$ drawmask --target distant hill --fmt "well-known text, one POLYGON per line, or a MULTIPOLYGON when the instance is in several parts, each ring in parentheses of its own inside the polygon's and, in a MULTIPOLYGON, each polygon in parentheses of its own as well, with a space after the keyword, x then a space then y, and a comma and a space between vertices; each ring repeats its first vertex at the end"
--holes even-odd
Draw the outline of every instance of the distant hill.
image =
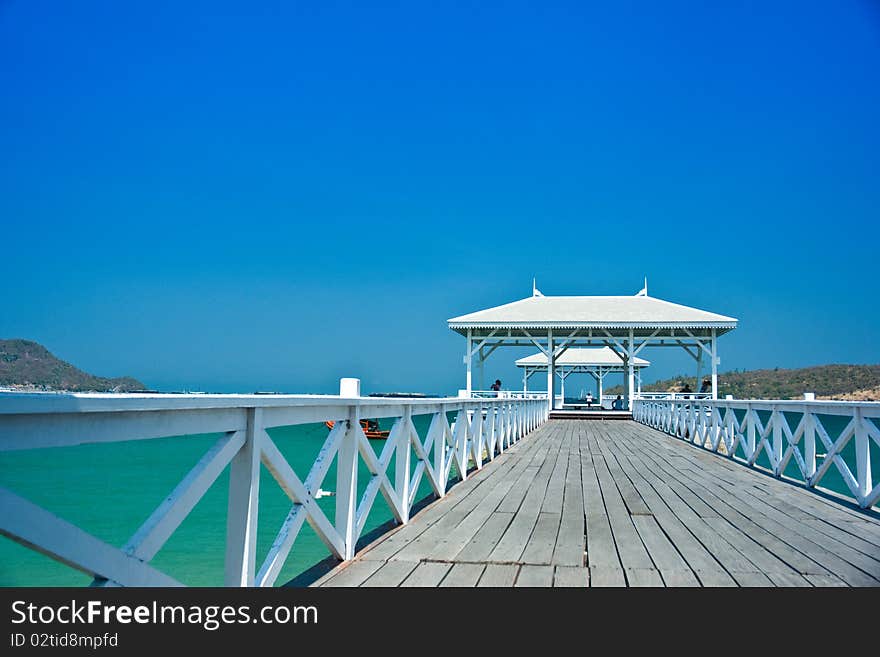
MULTIPOLYGON (((880 365, 855 365, 833 364, 797 369, 773 369, 725 372, 718 375, 718 393, 720 398, 729 394, 739 399, 801 399, 804 392, 814 392, 817 398, 866 401, 880 400, 880 365)), ((680 376, 643 385, 642 391, 679 391, 686 381, 693 391, 701 389, 693 376, 680 376)), ((608 389, 606 394, 622 394, 622 386, 608 389)))
POLYGON ((131 377, 107 378, 91 375, 56 357, 44 347, 36 342, 19 339, 0 340, 0 386, 29 390, 50 390, 83 392, 87 391, 106 392, 123 392, 135 390, 142 390, 146 387, 139 381, 131 377))

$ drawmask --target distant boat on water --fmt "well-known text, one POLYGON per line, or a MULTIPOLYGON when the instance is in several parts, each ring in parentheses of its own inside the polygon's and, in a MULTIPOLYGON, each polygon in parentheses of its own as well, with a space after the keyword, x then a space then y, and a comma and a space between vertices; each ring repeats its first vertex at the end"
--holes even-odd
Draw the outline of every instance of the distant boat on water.
MULTIPOLYGON (((387 439, 391 432, 386 430, 381 430, 378 420, 374 419, 362 419, 360 422, 363 432, 368 439, 387 439)), ((326 421, 325 424, 330 431, 335 426, 334 421, 326 421)))

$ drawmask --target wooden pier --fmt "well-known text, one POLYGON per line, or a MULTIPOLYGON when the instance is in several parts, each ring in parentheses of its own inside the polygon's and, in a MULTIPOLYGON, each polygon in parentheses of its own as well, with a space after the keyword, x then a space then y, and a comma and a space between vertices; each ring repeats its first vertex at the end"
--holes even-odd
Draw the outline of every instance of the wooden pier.
POLYGON ((177 586, 183 582, 156 567, 153 558, 225 470, 229 472, 224 583, 230 586, 274 586, 306 523, 327 546, 327 559, 288 583, 339 586, 624 586, 880 586, 880 468, 874 467, 880 442, 880 404, 865 402, 742 400, 635 400, 632 419, 551 419, 548 398, 525 397, 406 399, 364 397, 341 388, 342 395, 178 395, 0 394, 0 452, 215 433, 214 442, 120 549, 12 490, 0 487, 0 535, 93 576, 97 586, 177 586), (334 422, 312 464, 297 471, 269 434, 271 428, 334 422), (262 563, 256 560, 260 491, 275 485, 290 499, 290 509, 262 563), (360 418, 381 418, 391 430, 378 453, 364 433, 360 418), (376 503, 386 505, 392 519, 367 533, 367 520, 376 503), (416 497, 428 490, 439 499, 424 506, 416 497), (317 502, 329 488, 334 504, 317 502))
POLYGON ((880 514, 775 478, 632 421, 550 420, 424 510, 316 582, 317 586, 537 586, 541 587, 632 586, 880 586, 880 514))

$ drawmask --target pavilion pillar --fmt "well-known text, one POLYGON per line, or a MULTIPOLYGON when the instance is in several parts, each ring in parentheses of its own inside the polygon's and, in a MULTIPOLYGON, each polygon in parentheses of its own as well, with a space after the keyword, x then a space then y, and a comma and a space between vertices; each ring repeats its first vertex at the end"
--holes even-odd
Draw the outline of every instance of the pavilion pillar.
POLYGON ((703 349, 702 342, 698 341, 699 348, 697 349, 696 368, 696 384, 694 388, 694 392, 698 392, 701 388, 702 383, 701 379, 702 375, 702 371, 703 349))
POLYGON ((523 371, 523 391, 524 393, 528 391, 528 368, 524 366, 523 371))
POLYGON ((484 375, 484 363, 485 359, 482 346, 478 352, 477 366, 478 370, 478 374, 477 381, 479 390, 486 390, 484 375))
POLYGON ((599 405, 602 409, 602 397, 604 392, 603 389, 603 383, 605 372, 604 373, 600 367, 598 378, 598 385, 599 405))
POLYGON ((548 331, 547 343, 548 345, 547 359, 548 357, 548 379, 547 388, 548 390, 549 410, 553 411, 555 404, 555 389, 556 367, 555 346, 552 331, 552 329, 548 331))
POLYGON ((565 380, 567 375, 564 371, 560 371, 559 376, 560 374, 561 386, 561 396, 562 398, 561 407, 564 407, 565 399, 565 380))
POLYGON ((627 345, 627 360, 626 375, 627 381, 628 399, 627 401, 629 410, 632 411, 633 405, 633 399, 635 392, 634 361, 634 357, 633 355, 634 349, 633 332, 631 328, 627 345))
POLYGON ((466 367, 466 386, 467 396, 470 397, 472 392, 472 345, 473 341, 471 329, 468 329, 467 336, 465 361, 466 367))
POLYGON ((713 400, 718 398, 718 380, 717 367, 718 363, 717 350, 717 329, 712 328, 711 355, 712 362, 711 369, 711 384, 712 398, 713 400))

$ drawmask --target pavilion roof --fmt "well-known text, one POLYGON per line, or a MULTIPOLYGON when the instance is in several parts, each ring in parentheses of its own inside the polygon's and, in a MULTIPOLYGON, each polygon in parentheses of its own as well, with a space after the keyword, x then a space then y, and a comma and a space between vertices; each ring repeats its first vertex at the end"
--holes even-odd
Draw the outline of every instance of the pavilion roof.
POLYGON ((471 329, 515 329, 519 331, 533 329, 636 329, 640 330, 675 329, 715 329, 717 336, 737 327, 738 319, 648 296, 551 296, 535 295, 513 302, 448 319, 449 328, 464 335, 471 329))
MULTIPOLYGON (((612 349, 607 347, 599 348, 570 348, 563 352, 556 360, 556 365, 561 368, 570 367, 589 367, 594 366, 623 367, 623 362, 619 355, 612 349)), ((517 367, 524 367, 547 368, 547 357, 542 351, 533 355, 516 360, 517 367)), ((649 361, 636 357, 633 362, 635 367, 646 367, 650 365, 649 361)))

